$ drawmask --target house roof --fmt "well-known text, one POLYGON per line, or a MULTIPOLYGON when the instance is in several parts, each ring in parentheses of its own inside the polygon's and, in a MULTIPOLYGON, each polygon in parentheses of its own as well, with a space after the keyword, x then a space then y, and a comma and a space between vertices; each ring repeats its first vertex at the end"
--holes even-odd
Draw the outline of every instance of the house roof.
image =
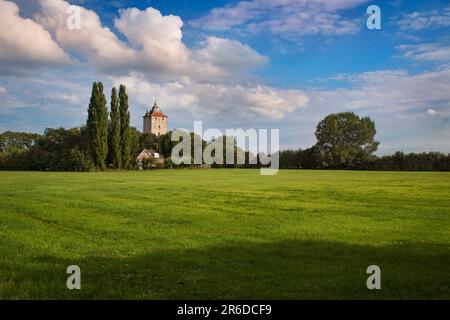
POLYGON ((152 157, 162 159, 163 157, 161 154, 152 149, 145 149, 137 156, 136 160, 140 160, 150 158, 152 157), (157 155, 157 157, 154 156, 157 155))

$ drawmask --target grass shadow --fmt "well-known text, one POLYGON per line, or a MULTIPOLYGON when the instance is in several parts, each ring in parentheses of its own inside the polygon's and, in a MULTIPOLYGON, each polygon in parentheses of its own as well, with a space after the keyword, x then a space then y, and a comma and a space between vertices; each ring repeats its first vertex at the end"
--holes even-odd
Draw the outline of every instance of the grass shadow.
POLYGON ((77 260, 48 256, 30 257, 30 264, 18 266, 15 270, 10 270, 6 279, 0 280, 0 297, 4 299, 420 299, 450 299, 450 275, 449 271, 450 251, 447 245, 425 243, 401 244, 379 247, 364 246, 322 241, 304 241, 293 240, 271 243, 233 243, 223 246, 198 249, 164 250, 148 254, 122 257, 112 257, 105 251, 104 256, 92 256, 77 260), (66 267, 73 264, 81 266, 82 290, 67 290, 66 285, 66 267), (381 267, 382 290, 368 290, 366 286, 366 268, 373 263, 381 267))

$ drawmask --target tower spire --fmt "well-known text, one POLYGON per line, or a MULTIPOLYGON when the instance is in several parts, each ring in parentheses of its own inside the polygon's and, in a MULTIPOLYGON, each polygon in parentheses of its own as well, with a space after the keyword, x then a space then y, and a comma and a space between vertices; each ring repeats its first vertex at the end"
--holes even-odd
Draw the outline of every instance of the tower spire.
POLYGON ((144 133, 152 133, 157 135, 166 134, 168 125, 168 117, 162 113, 159 107, 156 98, 154 100, 154 104, 150 111, 147 112, 144 117, 144 133))

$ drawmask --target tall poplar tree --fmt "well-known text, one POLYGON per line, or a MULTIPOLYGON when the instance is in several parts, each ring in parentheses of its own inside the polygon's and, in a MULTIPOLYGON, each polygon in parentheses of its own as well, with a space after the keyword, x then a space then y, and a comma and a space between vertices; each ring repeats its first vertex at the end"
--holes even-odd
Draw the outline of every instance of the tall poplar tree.
POLYGON ((88 111, 87 128, 89 141, 92 157, 97 168, 103 170, 106 168, 105 161, 108 149, 108 114, 106 106, 106 99, 103 90, 103 84, 94 82, 88 111))
POLYGON ((127 169, 130 167, 131 159, 131 138, 130 119, 130 115, 128 103, 128 97, 126 93, 126 88, 124 85, 120 85, 119 91, 120 113, 121 137, 121 142, 122 164, 122 168, 127 169))
POLYGON ((109 147, 111 156, 111 160, 115 168, 120 169, 122 168, 121 140, 121 124, 119 106, 119 102, 117 94, 117 90, 114 86, 111 93, 111 109, 110 116, 111 122, 110 143, 109 147))

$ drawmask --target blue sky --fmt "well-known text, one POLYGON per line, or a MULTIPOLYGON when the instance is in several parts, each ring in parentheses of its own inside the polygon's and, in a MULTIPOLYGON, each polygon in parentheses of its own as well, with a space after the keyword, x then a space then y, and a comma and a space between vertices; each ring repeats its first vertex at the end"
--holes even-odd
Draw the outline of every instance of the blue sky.
POLYGON ((379 155, 399 150, 416 152, 435 150, 450 153, 450 2, 441 0, 417 1, 315 0, 184 1, 166 0, 156 1, 40 0, 0 0, 0 120, 0 130, 19 130, 41 132, 47 127, 72 127, 82 125, 85 121, 92 81, 103 81, 107 90, 121 83, 126 84, 130 97, 133 125, 142 130, 142 116, 156 98, 163 111, 168 114, 170 127, 192 129, 194 120, 204 120, 204 127, 231 128, 279 128, 282 148, 305 148, 315 143, 314 132, 317 122, 329 113, 349 110, 374 119, 378 130, 377 138, 381 143, 379 155), (381 30, 370 30, 366 28, 367 7, 374 4, 381 8, 381 30), (67 24, 69 5, 80 6, 80 29, 69 30, 67 24))

